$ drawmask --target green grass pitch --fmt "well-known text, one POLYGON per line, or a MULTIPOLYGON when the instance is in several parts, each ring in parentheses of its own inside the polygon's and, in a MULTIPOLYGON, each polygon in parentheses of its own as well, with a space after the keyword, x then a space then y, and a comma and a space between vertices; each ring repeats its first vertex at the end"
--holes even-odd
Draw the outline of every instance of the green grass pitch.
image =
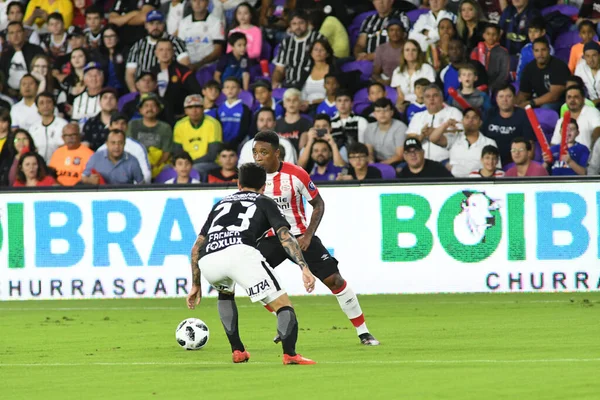
POLYGON ((207 299, 194 311, 186 310, 183 299, 101 300, 0 302, 0 399, 11 399, 272 399, 600 399, 600 293, 561 294, 378 295, 359 297, 370 329, 383 344, 378 347, 361 347, 351 326, 332 295, 293 298, 300 324, 298 352, 319 362, 316 366, 281 366, 281 347, 271 342, 275 332, 275 317, 244 298, 238 299, 241 335, 252 357, 248 364, 232 365, 230 350, 218 317, 215 299, 207 299), (199 351, 184 351, 175 343, 174 332, 178 322, 189 317, 203 318, 212 331, 207 347, 199 351))

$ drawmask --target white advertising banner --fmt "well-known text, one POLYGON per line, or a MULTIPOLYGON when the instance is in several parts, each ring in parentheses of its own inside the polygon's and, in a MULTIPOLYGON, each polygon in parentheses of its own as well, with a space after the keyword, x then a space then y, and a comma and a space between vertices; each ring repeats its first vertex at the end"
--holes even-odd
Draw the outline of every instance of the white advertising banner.
MULTIPOLYGON (((597 182, 515 184, 469 183, 448 184, 322 187, 320 191, 326 205, 325 215, 316 233, 338 261, 342 276, 361 294, 392 293, 564 291, 598 290, 600 286, 599 232, 600 218, 600 187, 597 182)), ((0 193, 0 300, 184 296, 191 287, 189 257, 190 249, 213 204, 234 189, 203 189, 205 190, 0 193)), ((304 294, 299 269, 289 261, 275 269, 287 291, 294 295, 304 294)), ((205 281, 202 287, 205 295, 216 295, 205 281)), ((315 293, 326 294, 329 290, 319 283, 315 293)))

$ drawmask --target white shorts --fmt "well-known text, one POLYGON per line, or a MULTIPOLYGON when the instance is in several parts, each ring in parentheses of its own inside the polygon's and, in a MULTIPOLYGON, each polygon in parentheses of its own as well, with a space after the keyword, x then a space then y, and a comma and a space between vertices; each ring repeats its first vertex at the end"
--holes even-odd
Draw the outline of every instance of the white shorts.
POLYGON ((243 287, 250 298, 252 302, 262 301, 268 304, 286 293, 282 289, 274 272, 268 265, 261 253, 256 249, 247 245, 235 245, 200 258, 198 265, 206 280, 220 292, 229 293, 234 293, 236 283, 243 287))

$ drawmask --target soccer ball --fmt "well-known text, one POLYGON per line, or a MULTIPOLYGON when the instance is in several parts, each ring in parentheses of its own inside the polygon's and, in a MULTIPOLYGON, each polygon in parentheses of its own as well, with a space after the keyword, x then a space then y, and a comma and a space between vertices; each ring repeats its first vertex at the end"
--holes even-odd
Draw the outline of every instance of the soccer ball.
POLYGON ((183 348, 187 350, 197 350, 203 348, 209 340, 209 328, 202 320, 195 318, 189 318, 179 323, 176 329, 176 339, 178 344, 183 348))

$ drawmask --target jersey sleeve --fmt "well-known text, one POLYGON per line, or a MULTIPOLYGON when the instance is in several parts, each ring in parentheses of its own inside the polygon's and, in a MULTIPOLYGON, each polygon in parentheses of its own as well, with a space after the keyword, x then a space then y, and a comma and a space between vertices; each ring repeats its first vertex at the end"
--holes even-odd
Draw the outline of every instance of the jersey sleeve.
POLYGON ((310 178, 307 172, 300 168, 296 168, 293 175, 298 179, 299 183, 298 191, 309 201, 313 200, 313 199, 319 195, 318 189, 317 188, 310 178))
POLYGON ((277 205, 272 199, 262 195, 257 199, 257 203, 260 208, 264 213, 268 222, 276 233, 280 228, 285 227, 290 228, 290 225, 282 214, 281 211, 277 205))

